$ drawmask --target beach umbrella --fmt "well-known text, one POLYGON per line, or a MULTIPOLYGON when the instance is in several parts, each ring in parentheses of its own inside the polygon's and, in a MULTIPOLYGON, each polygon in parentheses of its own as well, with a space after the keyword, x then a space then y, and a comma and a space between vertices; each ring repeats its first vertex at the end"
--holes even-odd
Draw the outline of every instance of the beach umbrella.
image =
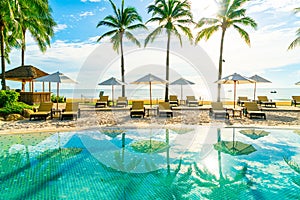
POLYGON ((153 76, 150 72, 150 74, 148 74, 137 80, 131 83, 132 84, 149 84, 150 90, 150 105, 152 108, 152 84, 163 84, 167 83, 167 81, 160 78, 154 75, 153 76))
POLYGON ((256 83, 270 83, 272 82, 258 75, 254 75, 248 78, 254 81, 255 81, 254 84, 255 85, 254 88, 254 99, 252 100, 255 100, 256 94, 256 83))
POLYGON ((233 127, 233 140, 231 141, 220 141, 215 144, 214 145, 215 150, 234 156, 243 155, 247 155, 256 151, 256 150, 252 145, 244 143, 239 141, 235 141, 235 130, 233 127))
POLYGON ((111 85, 112 87, 112 96, 113 106, 114 104, 114 86, 117 85, 123 85, 127 84, 113 77, 109 78, 109 79, 98 84, 99 85, 111 85))
POLYGON ((56 82, 57 84, 57 111, 58 109, 58 105, 59 89, 59 84, 62 83, 73 83, 71 84, 78 83, 67 76, 62 73, 61 73, 58 71, 54 73, 49 75, 34 79, 34 81, 41 82, 56 82))
POLYGON ((234 84, 234 107, 235 109, 236 92, 236 84, 245 84, 252 83, 256 82, 252 80, 239 74, 235 73, 234 74, 227 76, 217 81, 216 82, 216 83, 221 84, 234 84))
POLYGON ((252 139, 254 139, 254 140, 259 138, 262 137, 266 136, 270 134, 271 133, 263 130, 252 129, 248 129, 246 130, 240 130, 239 132, 252 139))
POLYGON ((183 92, 183 85, 192 85, 196 84, 183 78, 180 78, 176 80, 169 85, 180 85, 181 87, 181 101, 183 98, 183 94, 182 96, 183 92))

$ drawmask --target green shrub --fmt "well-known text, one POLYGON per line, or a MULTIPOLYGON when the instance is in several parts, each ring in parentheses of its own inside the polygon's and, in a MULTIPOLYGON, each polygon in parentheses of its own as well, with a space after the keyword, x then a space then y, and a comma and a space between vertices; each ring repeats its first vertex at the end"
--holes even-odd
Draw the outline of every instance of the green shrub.
POLYGON ((15 92, 16 91, 6 90, 1 90, 0 93, 0 108, 3 107, 5 107, 7 105, 12 104, 18 101, 19 93, 15 92))
MULTIPOLYGON (((65 101, 65 97, 63 96, 59 96, 58 99, 59 104, 60 103, 64 103, 65 101)), ((54 94, 52 94, 51 96, 51 100, 54 104, 55 103, 57 102, 56 97, 58 97, 54 94)))
POLYGON ((21 114, 23 113, 23 109, 32 109, 32 106, 30 106, 22 102, 15 102, 11 104, 7 104, 5 107, 1 108, 0 109, 0 114, 1 116, 5 116, 9 114, 21 114))

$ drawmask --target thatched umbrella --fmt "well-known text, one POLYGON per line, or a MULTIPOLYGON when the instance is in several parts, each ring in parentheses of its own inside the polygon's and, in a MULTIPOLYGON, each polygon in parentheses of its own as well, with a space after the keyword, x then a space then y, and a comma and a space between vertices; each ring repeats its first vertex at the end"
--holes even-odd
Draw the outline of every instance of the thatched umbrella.
MULTIPOLYGON (((49 75, 49 74, 31 65, 26 65, 24 66, 20 66, 13 69, 9 70, 5 72, 5 76, 7 80, 17 81, 21 81, 22 83, 22 91, 24 91, 26 82, 32 82, 32 80, 43 76, 49 75)), ((30 89, 33 90, 33 87, 30 89)), ((1 78, 1 74, 0 76, 1 78)))

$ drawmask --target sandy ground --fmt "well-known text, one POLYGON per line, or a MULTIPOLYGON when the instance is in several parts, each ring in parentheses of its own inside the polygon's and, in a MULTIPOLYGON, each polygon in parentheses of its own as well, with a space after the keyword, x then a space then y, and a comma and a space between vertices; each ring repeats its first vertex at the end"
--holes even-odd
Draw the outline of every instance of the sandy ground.
POLYGON ((0 121, 0 134, 41 132, 50 131, 66 131, 79 130, 93 128, 99 128, 104 126, 123 127, 121 126, 138 127, 157 126, 198 125, 202 125, 206 126, 215 125, 240 127, 244 126, 251 127, 264 127, 269 126, 276 127, 295 128, 300 129, 300 108, 290 107, 290 111, 280 111, 280 108, 273 109, 270 111, 265 111, 268 120, 260 119, 250 119, 247 117, 232 117, 228 120, 222 119, 215 119, 210 116, 208 110, 178 110, 174 111, 174 116, 171 118, 164 117, 150 116, 143 118, 130 118, 130 114, 129 110, 107 111, 94 111, 91 106, 89 111, 82 107, 81 117, 76 120, 67 120, 61 121, 56 118, 47 121, 39 120, 30 121, 28 119, 17 121, 0 121))

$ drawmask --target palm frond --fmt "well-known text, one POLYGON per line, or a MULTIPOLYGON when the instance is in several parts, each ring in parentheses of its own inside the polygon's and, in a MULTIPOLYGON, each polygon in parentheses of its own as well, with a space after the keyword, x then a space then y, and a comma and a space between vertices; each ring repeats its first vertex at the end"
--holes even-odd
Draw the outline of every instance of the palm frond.
POLYGON ((157 36, 157 35, 161 34, 161 33, 163 29, 163 28, 164 27, 160 26, 158 27, 153 31, 146 37, 144 46, 146 47, 149 42, 153 42, 154 40, 157 36))
POLYGON ((247 45, 248 44, 250 46, 251 46, 250 42, 250 38, 248 33, 243 29, 240 27, 236 25, 233 25, 233 26, 239 33, 241 37, 242 38, 243 38, 247 45))
POLYGON ((206 40, 208 40, 211 36, 211 35, 217 31, 218 31, 221 26, 219 25, 215 25, 217 26, 213 26, 200 30, 197 34, 195 40, 196 45, 200 40, 204 38, 206 40))
POLYGON ((230 14, 227 16, 231 16, 229 15, 234 12, 241 7, 244 3, 248 1, 249 0, 233 0, 233 1, 228 10, 228 14, 230 14))
POLYGON ((200 28, 205 25, 216 25, 216 24, 221 22, 217 19, 215 18, 214 18, 204 18, 200 19, 196 26, 196 28, 200 28))
POLYGON ((252 18, 248 17, 244 17, 239 19, 233 20, 230 22, 233 24, 239 24, 247 26, 250 26, 255 29, 257 28, 257 24, 252 18))
POLYGON ((246 9, 239 9, 241 10, 236 10, 232 12, 228 13, 228 18, 230 19, 234 19, 242 17, 244 17, 246 12, 246 9))
POLYGON ((113 50, 117 52, 118 54, 119 52, 119 50, 121 42, 121 38, 122 36, 120 32, 117 32, 116 34, 112 36, 110 40, 111 42, 112 44, 113 42, 113 50))
POLYGON ((101 35, 97 40, 97 42, 100 42, 104 37, 111 36, 118 33, 120 31, 118 29, 114 29, 114 30, 109 31, 101 35))
POLYGON ((139 48, 141 46, 139 41, 135 38, 133 34, 127 31, 125 33, 126 38, 137 45, 139 48))

